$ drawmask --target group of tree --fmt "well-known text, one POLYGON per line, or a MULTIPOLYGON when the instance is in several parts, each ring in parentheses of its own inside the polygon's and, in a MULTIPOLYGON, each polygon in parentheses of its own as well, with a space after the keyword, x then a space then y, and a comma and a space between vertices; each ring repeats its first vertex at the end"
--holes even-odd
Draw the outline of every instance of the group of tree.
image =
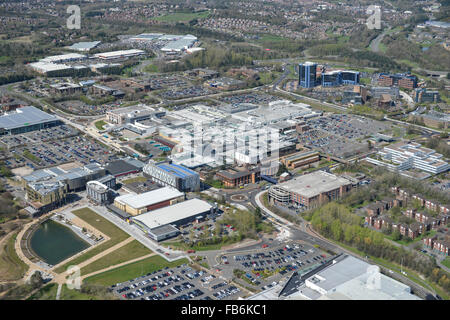
POLYGON ((381 233, 364 227, 362 218, 351 212, 346 205, 334 203, 329 203, 314 211, 310 219, 314 229, 324 236, 331 239, 345 244, 355 248, 365 254, 384 259, 388 261, 397 263, 416 271, 428 277, 432 281, 438 284, 446 291, 450 293, 450 281, 449 276, 445 271, 438 268, 435 261, 414 251, 405 250, 401 247, 397 247, 385 241, 385 236, 381 233))

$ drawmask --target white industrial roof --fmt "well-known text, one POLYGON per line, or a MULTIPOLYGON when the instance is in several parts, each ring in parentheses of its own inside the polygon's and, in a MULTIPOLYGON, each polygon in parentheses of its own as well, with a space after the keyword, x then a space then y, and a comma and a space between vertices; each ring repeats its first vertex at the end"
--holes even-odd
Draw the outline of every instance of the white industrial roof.
POLYGON ((47 113, 33 106, 27 106, 20 108, 16 109, 15 112, 7 113, 0 117, 0 128, 8 130, 21 127, 26 126, 58 120, 59 119, 55 116, 47 113))
POLYGON ((94 54, 94 57, 98 58, 109 59, 117 57, 125 56, 134 55, 144 54, 146 52, 142 50, 132 49, 130 50, 123 50, 107 52, 94 54))
POLYGON ((137 216, 131 219, 136 220, 146 225, 150 229, 169 224, 173 223, 180 220, 199 215, 210 210, 213 207, 208 203, 199 199, 192 199, 183 202, 159 209, 148 212, 137 216))
POLYGON ((56 71, 70 69, 73 67, 63 64, 57 64, 49 62, 36 62, 34 63, 30 63, 29 66, 37 70, 44 72, 56 71))
POLYGON ((141 207, 152 205, 160 202, 169 200, 178 197, 182 196, 185 194, 172 187, 164 187, 159 189, 153 190, 139 195, 133 194, 129 194, 118 197, 114 200, 134 208, 143 208, 141 207))
POLYGON ((86 56, 82 54, 74 53, 68 53, 70 54, 57 55, 53 56, 49 56, 42 59, 39 61, 46 62, 61 62, 71 60, 82 59, 86 58, 86 56))

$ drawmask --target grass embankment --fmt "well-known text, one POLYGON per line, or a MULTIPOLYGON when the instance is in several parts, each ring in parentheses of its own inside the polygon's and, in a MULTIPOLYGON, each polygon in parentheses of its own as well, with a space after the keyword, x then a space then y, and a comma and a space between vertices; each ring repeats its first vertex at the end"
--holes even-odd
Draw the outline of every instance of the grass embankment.
POLYGON ((17 233, 14 233, 6 242, 1 249, 0 254, 0 280, 17 280, 22 278, 28 270, 29 268, 18 256, 16 252, 14 246, 17 233))
POLYGON ((184 242, 166 242, 161 244, 164 246, 169 247, 173 247, 173 248, 185 251, 189 250, 202 251, 216 250, 220 250, 222 246, 233 243, 235 242, 231 241, 228 243, 206 244, 189 246, 189 245, 184 242))
POLYGON ((56 296, 58 287, 58 284, 54 283, 50 283, 43 287, 29 298, 26 300, 56 300, 56 296))
POLYGON ((114 284, 124 282, 155 271, 162 269, 166 267, 175 267, 182 264, 188 263, 188 260, 184 258, 173 262, 169 262, 160 256, 153 256, 143 260, 136 262, 114 269, 89 277, 84 280, 85 283, 102 285, 105 286, 110 286, 114 284))
POLYGON ((96 271, 104 269, 110 266, 112 266, 152 253, 152 251, 146 247, 136 240, 133 241, 116 250, 112 252, 100 259, 91 263, 85 267, 81 268, 81 274, 84 275, 89 274, 96 271))
POLYGON ((67 267, 71 265, 76 265, 85 261, 98 254, 119 243, 123 241, 129 237, 129 235, 117 227, 113 224, 96 213, 88 208, 84 208, 71 212, 75 215, 86 222, 93 227, 109 237, 111 238, 107 241, 98 245, 94 248, 90 250, 76 258, 61 266, 55 269, 55 272, 60 273, 66 271, 67 267))

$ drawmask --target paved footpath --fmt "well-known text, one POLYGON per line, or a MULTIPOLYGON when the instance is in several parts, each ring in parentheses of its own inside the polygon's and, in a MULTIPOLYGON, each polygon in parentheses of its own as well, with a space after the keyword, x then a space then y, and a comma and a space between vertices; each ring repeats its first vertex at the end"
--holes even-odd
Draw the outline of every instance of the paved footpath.
MULTIPOLYGON (((131 236, 125 240, 111 247, 104 251, 77 265, 80 269, 99 259, 112 252, 124 246, 134 240, 131 236)), ((64 271, 64 272, 56 276, 54 280, 58 283, 64 283, 67 275, 67 271, 64 271)))

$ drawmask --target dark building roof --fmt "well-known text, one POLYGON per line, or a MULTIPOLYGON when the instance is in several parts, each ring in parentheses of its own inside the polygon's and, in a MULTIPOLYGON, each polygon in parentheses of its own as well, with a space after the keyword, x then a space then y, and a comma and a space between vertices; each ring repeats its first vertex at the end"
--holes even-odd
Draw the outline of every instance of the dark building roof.
POLYGON ((116 176, 137 171, 141 171, 139 170, 143 169, 126 161, 121 159, 122 160, 117 160, 110 163, 105 166, 105 168, 109 174, 116 176))

